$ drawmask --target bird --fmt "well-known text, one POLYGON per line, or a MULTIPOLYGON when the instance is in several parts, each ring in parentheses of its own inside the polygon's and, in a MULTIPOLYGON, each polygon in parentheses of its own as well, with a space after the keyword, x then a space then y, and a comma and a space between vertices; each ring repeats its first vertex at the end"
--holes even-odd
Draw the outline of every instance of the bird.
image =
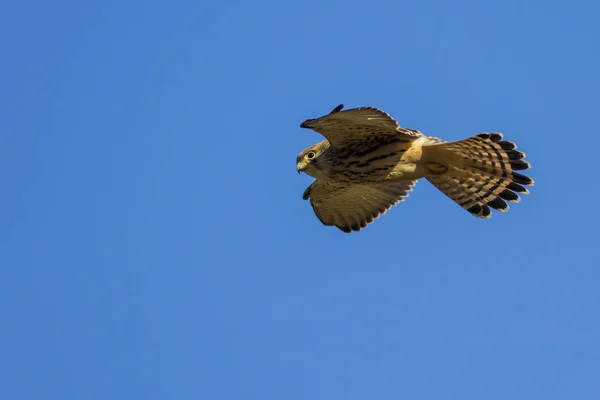
POLYGON ((532 166, 525 159, 525 153, 518 151, 515 143, 503 140, 503 135, 498 132, 486 132, 461 140, 450 142, 424 134, 418 130, 401 127, 398 122, 387 113, 375 107, 367 106, 343 110, 344 105, 340 104, 328 114, 318 118, 308 119, 301 123, 300 127, 318 132, 326 139, 305 149, 297 156, 296 167, 298 173, 305 173, 315 179, 303 193, 302 198, 310 201, 313 211, 323 225, 334 226, 347 233, 360 231, 407 197, 418 180, 424 178, 461 207, 475 217, 489 219, 492 214, 492 209, 505 212, 510 208, 507 202, 520 202, 520 195, 529 194, 527 186, 534 186, 534 180, 515 171, 527 170, 532 166))

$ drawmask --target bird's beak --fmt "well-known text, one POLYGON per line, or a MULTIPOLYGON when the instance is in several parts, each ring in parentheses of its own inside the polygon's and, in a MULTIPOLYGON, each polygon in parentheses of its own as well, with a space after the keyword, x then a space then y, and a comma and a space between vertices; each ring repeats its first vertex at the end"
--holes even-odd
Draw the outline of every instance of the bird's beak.
POLYGON ((297 163, 296 168, 296 169, 299 175, 305 168, 305 165, 302 163, 297 163))

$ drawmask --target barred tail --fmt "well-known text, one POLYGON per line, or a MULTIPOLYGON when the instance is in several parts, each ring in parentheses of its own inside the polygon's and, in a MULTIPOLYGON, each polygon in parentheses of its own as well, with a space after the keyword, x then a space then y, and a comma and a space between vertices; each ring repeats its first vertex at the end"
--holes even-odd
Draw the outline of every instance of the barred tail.
POLYGON ((499 133, 483 133, 476 136, 460 141, 427 146, 427 159, 432 161, 427 166, 430 173, 426 177, 430 182, 447 196, 475 216, 482 218, 491 218, 491 208, 505 212, 509 209, 507 202, 520 202, 519 194, 526 194, 530 192, 523 186, 530 186, 535 183, 532 179, 514 171, 530 169, 530 164, 524 160, 525 154, 516 150, 517 146, 512 142, 502 140, 503 136, 499 133))

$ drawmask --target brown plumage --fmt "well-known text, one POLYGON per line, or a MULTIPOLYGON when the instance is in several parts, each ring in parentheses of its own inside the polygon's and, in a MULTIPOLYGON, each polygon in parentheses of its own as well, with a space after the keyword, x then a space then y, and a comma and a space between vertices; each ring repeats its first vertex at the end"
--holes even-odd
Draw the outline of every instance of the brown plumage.
POLYGON ((417 130, 400 127, 396 121, 386 113, 373 107, 363 107, 342 111, 343 105, 339 105, 327 115, 319 118, 306 120, 300 127, 312 129, 322 134, 327 139, 304 150, 297 158, 297 170, 313 176, 316 180, 304 191, 303 198, 310 201, 315 213, 323 224, 336 226, 344 232, 359 231, 407 196, 418 179, 425 178, 446 195, 475 216, 482 218, 490 218, 492 209, 508 211, 508 202, 517 202, 521 199, 517 193, 528 194, 526 187, 534 184, 533 180, 515 171, 530 169, 530 164, 524 160, 525 154, 517 150, 514 143, 502 140, 503 136, 499 133, 483 133, 457 142, 446 142, 440 139, 424 135, 417 130))

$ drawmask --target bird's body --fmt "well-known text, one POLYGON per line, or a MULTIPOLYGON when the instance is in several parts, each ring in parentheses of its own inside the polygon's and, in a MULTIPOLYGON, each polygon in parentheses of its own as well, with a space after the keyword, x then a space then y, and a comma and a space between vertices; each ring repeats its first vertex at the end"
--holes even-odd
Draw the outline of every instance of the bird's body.
POLYGON ((514 192, 528 193, 522 185, 533 185, 533 180, 513 171, 529 168, 529 164, 522 160, 524 153, 518 152, 513 142, 501 142, 502 135, 498 133, 485 133, 461 141, 448 143, 440 139, 424 135, 419 131, 400 127, 396 121, 386 113, 373 107, 363 107, 341 111, 341 104, 329 114, 320 118, 306 120, 300 127, 312 129, 324 135, 327 139, 304 150, 297 158, 297 169, 317 179, 303 194, 303 199, 309 199, 318 218, 326 225, 334 225, 345 232, 358 231, 407 196, 418 179, 425 178, 475 216, 489 218, 491 214, 490 207, 505 212, 509 207, 504 200, 518 201, 519 197, 514 192))
POLYGON ((368 140, 363 142, 359 141, 349 143, 342 148, 332 148, 326 139, 315 146, 324 149, 320 157, 312 163, 311 167, 303 171, 317 179, 329 180, 337 182, 358 183, 369 183, 394 180, 419 179, 425 175, 425 167, 421 160, 423 143, 429 142, 428 137, 407 137, 401 134, 397 135, 383 136, 374 135, 368 140))

